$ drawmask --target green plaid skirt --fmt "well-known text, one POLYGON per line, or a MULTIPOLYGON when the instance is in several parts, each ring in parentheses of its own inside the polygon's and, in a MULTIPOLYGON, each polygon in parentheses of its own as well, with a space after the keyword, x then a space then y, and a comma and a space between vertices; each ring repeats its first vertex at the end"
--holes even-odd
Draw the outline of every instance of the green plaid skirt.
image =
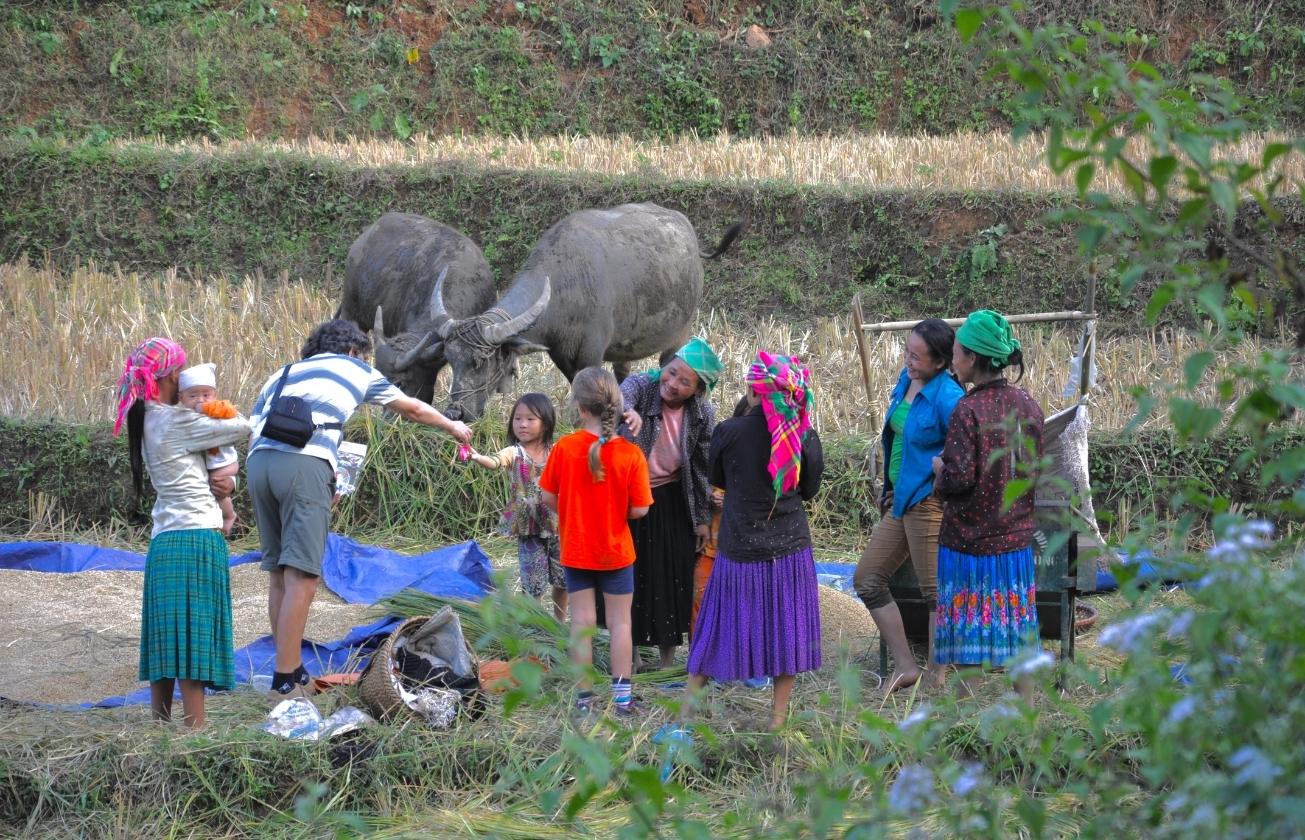
POLYGON ((139 677, 143 680, 180 679, 197 680, 215 689, 234 689, 232 618, 227 543, 216 529, 194 529, 164 532, 151 539, 146 563, 142 608, 139 677))

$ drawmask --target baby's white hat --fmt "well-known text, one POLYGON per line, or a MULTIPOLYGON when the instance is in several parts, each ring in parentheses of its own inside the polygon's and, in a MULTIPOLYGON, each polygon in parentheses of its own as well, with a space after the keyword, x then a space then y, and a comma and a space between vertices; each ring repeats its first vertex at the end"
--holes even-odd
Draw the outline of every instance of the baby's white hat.
POLYGON ((184 369, 180 374, 178 387, 180 391, 185 391, 191 388, 205 386, 216 389, 215 363, 204 363, 184 369))

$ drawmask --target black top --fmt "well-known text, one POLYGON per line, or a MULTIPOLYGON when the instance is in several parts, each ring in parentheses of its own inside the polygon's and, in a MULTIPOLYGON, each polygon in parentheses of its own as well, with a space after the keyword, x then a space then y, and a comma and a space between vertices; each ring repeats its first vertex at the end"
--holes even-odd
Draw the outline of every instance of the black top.
POLYGON ((814 429, 808 431, 804 440, 802 463, 798 486, 776 499, 771 478, 767 468, 770 451, 770 436, 762 409, 758 406, 745 415, 729 419, 718 425, 712 438, 708 458, 710 484, 725 490, 725 499, 718 540, 718 552, 734 561, 766 561, 792 554, 811 545, 808 521, 802 502, 813 498, 820 486, 824 467, 821 443, 814 429))

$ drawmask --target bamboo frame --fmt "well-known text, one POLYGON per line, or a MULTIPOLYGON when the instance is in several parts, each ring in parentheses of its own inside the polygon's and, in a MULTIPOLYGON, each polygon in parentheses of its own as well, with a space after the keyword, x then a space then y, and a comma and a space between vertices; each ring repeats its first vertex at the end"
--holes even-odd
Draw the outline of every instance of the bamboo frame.
MULTIPOLYGON (((1006 320, 1010 323, 1040 323, 1074 321, 1095 321, 1098 316, 1094 311, 1070 310, 1062 311, 1023 314, 1007 316, 1006 320)), ((866 332, 883 332, 909 330, 914 328, 921 320, 896 321, 868 324, 858 321, 860 330, 866 332)), ((942 319, 951 327, 957 327, 965 322, 965 318, 942 319)), ((854 308, 859 308, 859 297, 854 302, 854 308)))

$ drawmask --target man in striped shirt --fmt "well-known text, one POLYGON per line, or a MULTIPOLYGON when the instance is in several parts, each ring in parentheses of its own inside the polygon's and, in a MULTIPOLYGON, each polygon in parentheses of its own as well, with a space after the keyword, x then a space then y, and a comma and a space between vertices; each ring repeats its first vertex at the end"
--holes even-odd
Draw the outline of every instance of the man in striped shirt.
POLYGON ((309 406, 316 429, 308 443, 301 448, 261 436, 284 370, 279 369, 268 378, 251 412, 252 434, 247 470, 263 555, 262 568, 270 573, 269 617, 277 650, 272 685, 275 693, 288 694, 309 682, 301 658, 302 637, 320 576, 334 492, 337 457, 343 426, 362 403, 381 405, 409 420, 441 429, 462 443, 470 442, 471 430, 465 423, 451 420, 427 403, 405 395, 362 358, 371 348, 370 341, 353 322, 332 319, 316 328, 305 344, 300 361, 291 364, 280 396, 300 397, 309 406))

